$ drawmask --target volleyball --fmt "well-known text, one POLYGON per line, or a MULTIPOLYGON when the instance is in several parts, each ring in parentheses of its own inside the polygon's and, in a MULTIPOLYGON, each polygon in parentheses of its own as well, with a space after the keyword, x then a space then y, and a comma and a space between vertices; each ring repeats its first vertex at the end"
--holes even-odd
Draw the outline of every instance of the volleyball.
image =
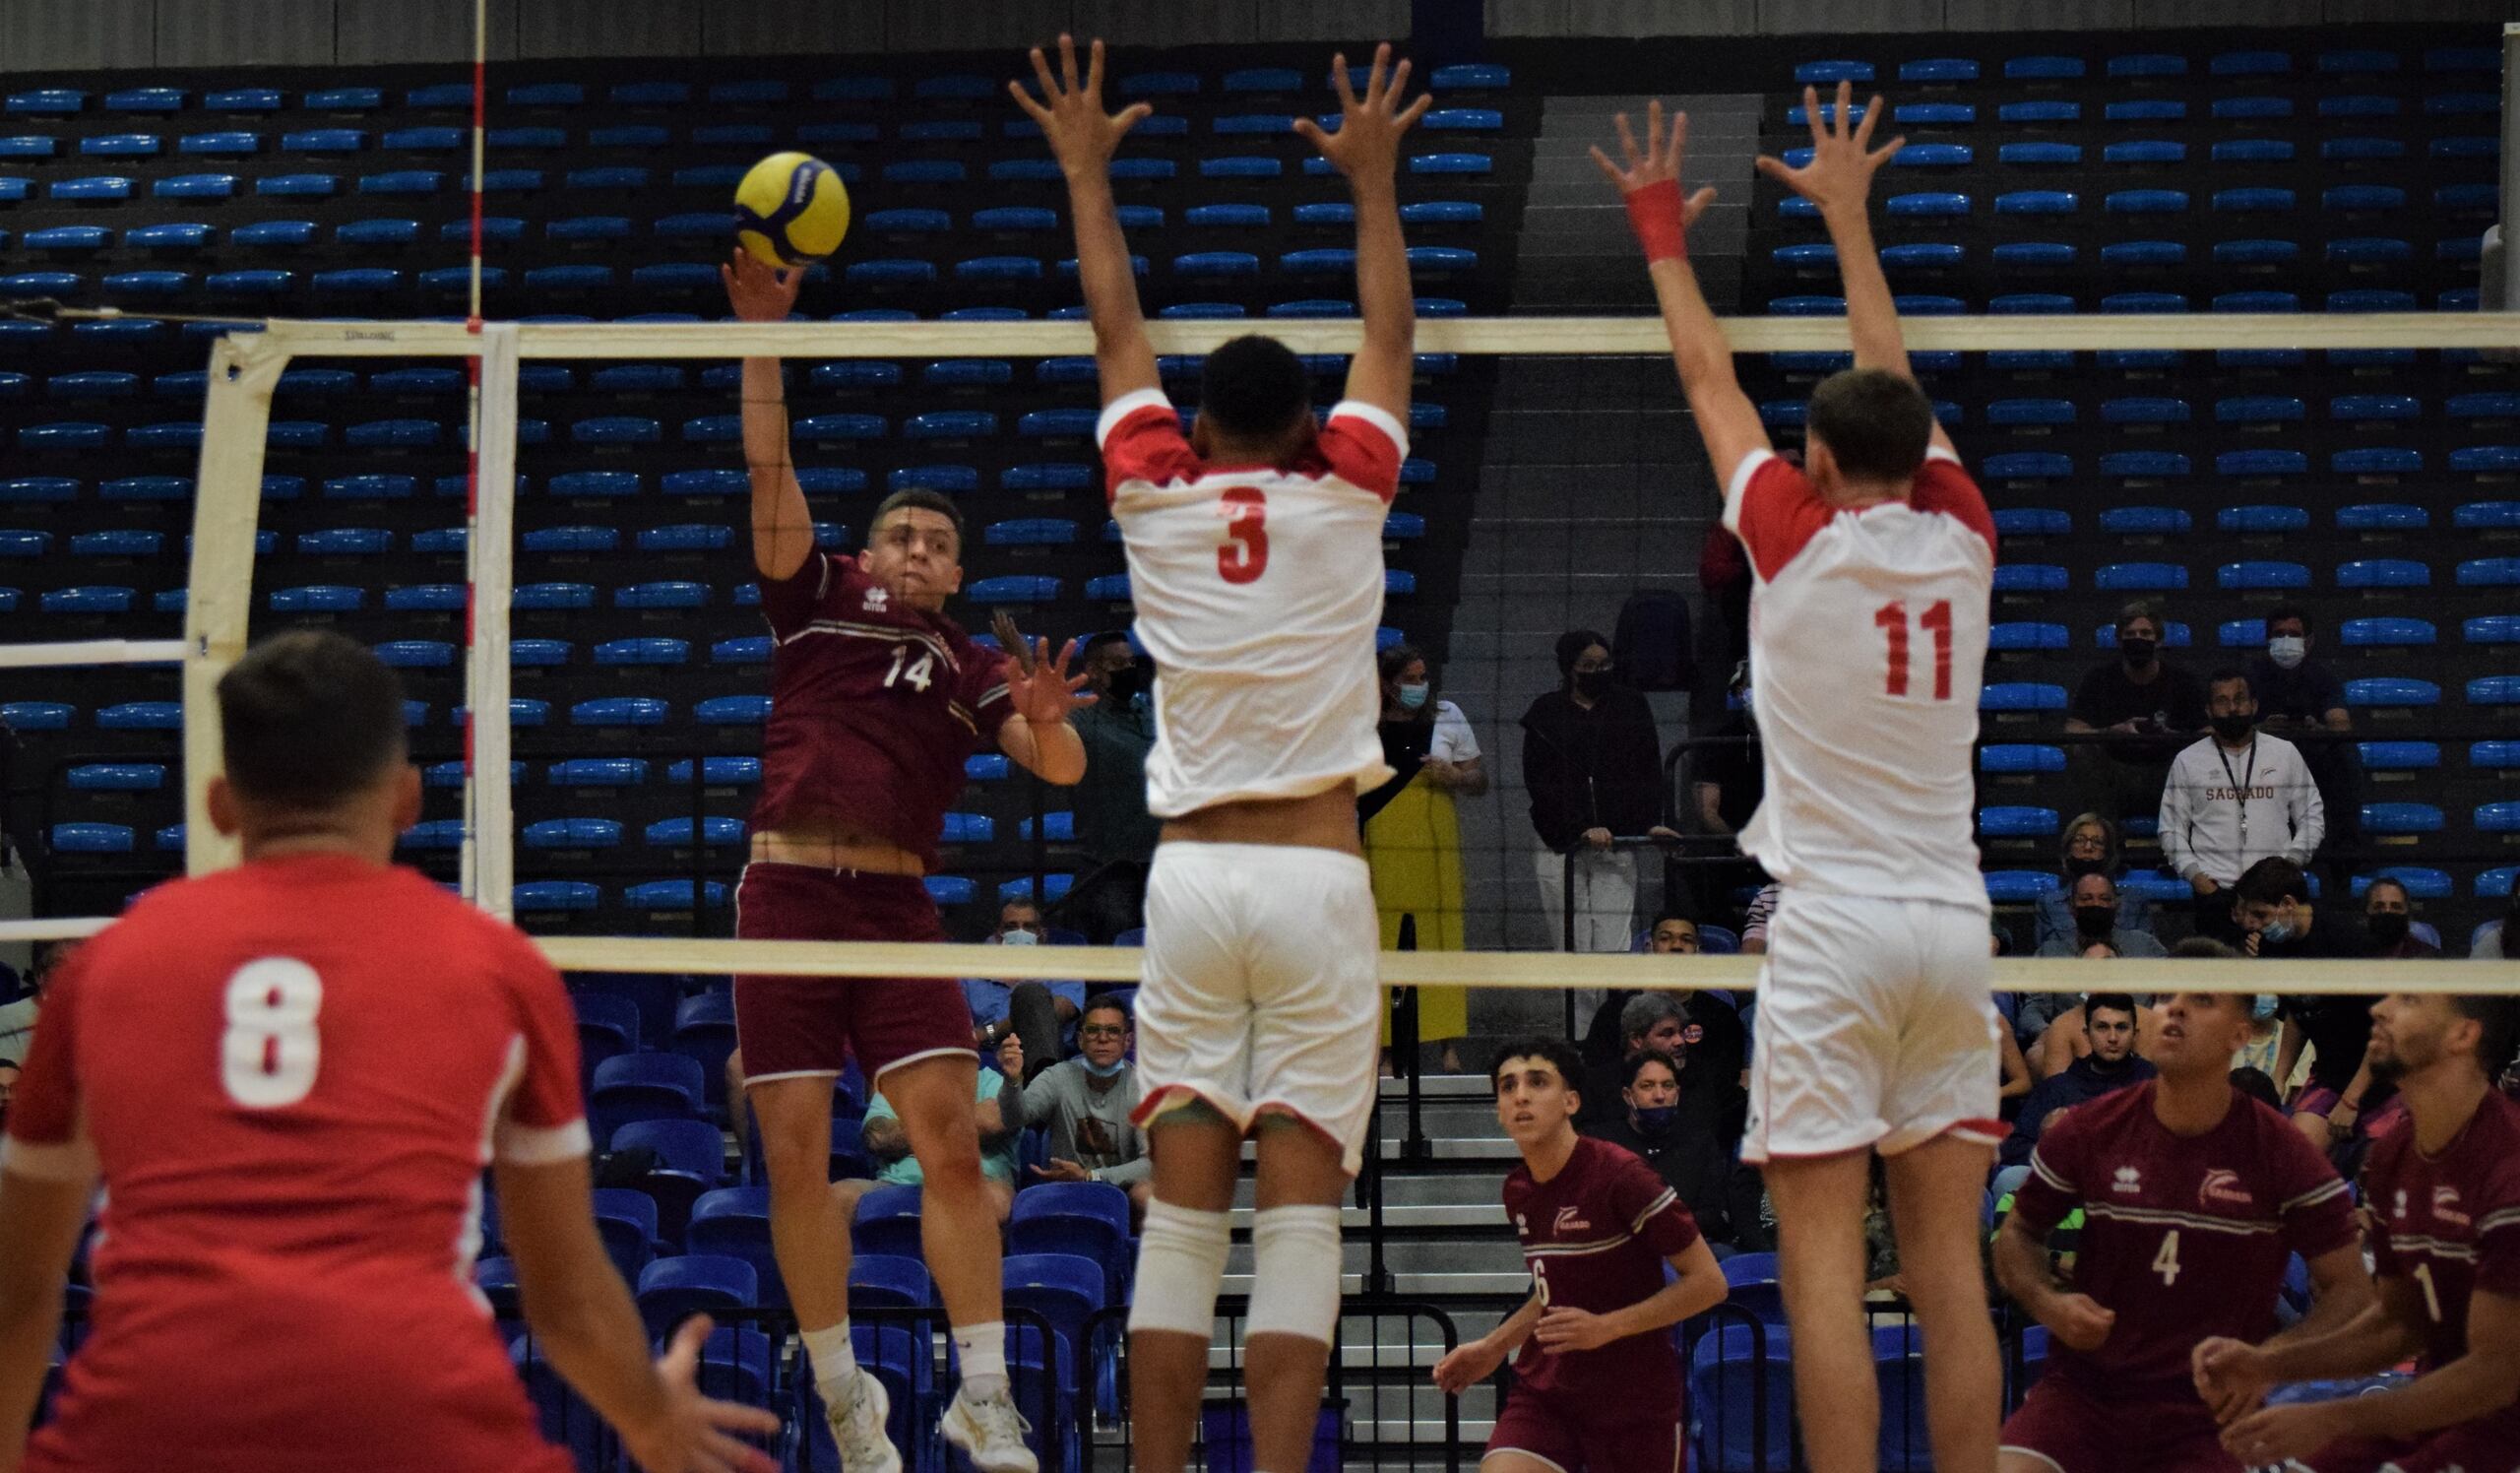
POLYGON ((785 266, 802 266, 827 257, 841 245, 850 222, 850 205, 845 182, 829 164, 801 152, 784 152, 765 158, 748 170, 737 188, 735 202, 737 242, 755 258, 785 266))

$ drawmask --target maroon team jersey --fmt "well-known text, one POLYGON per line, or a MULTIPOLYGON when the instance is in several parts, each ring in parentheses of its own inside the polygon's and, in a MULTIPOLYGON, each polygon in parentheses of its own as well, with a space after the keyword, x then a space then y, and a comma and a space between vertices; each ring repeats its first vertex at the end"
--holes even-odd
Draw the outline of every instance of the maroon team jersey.
MULTIPOLYGON (((2472 1120, 2438 1155, 2426 1156, 2416 1147, 2413 1121, 2408 1120, 2372 1146, 2362 1180, 2377 1275, 2407 1277, 2418 1287, 2426 1315, 2423 1369, 2429 1370, 2465 1355, 2470 1299, 2475 1290, 2520 1298, 2520 1104, 2488 1090, 2472 1120)), ((2513 1403, 2485 1419, 2520 1442, 2520 1403, 2513 1403)))
POLYGON ((77 1181, 94 1167, 107 1193, 90 1262, 95 1291, 91 1333, 69 1365, 54 1420, 33 1435, 30 1470, 151 1468, 175 1473, 336 1473, 340 1470, 566 1472, 570 1458, 545 1444, 471 1272, 480 1243, 481 1174, 488 1162, 555 1163, 587 1152, 573 1013, 558 977, 525 938, 414 873, 340 855, 275 859, 151 891, 118 924, 77 949, 49 990, 7 1125, 6 1167, 23 1176, 77 1181))
POLYGON ((762 580, 762 608, 776 641, 771 670, 772 709, 764 734, 762 790, 750 822, 754 833, 811 820, 844 822, 919 856, 933 869, 944 814, 966 786, 966 758, 991 745, 1008 712, 1005 654, 976 644, 951 619, 904 607, 850 558, 833 558, 817 548, 787 581, 762 580))
MULTIPOLYGON (((1503 1197, 1543 1306, 1608 1313, 1652 1297, 1667 1283, 1666 1259, 1688 1249, 1700 1236, 1694 1217, 1654 1169, 1630 1151, 1595 1138, 1581 1137, 1561 1172, 1543 1184, 1520 1164, 1504 1179, 1503 1197)), ((1526 1340, 1514 1363, 1518 1383, 1538 1391, 1595 1399, 1602 1407, 1634 1409, 1638 1420, 1675 1420, 1680 1386, 1677 1353, 1669 1330, 1657 1330, 1588 1351, 1549 1352, 1535 1335, 1526 1340)))
POLYGON ((2236 1092, 2223 1121, 2200 1137, 2176 1136, 2153 1113, 2158 1081, 2149 1080, 2070 1109, 2039 1141, 2014 1208, 2042 1236, 2079 1205, 2085 1212, 2072 1287, 2116 1313, 2109 1337, 2096 1353, 2052 1345, 2049 1375, 2063 1373, 2088 1391, 2113 1399, 2194 1399, 2189 1357, 2196 1342, 2215 1335, 2255 1343, 2275 1331, 2274 1305, 2290 1253, 2312 1258, 2357 1242, 2357 1229, 2345 1182, 2280 1113, 2236 1092))

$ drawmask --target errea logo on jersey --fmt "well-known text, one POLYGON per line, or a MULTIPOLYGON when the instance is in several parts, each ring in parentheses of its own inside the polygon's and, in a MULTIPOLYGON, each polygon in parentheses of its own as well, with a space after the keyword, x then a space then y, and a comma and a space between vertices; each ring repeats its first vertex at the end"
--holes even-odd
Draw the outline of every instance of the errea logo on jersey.
POLYGON ((2139 1168, 2131 1166, 2123 1166, 2115 1170, 2112 1189, 2116 1192, 2129 1194, 2138 1193, 2142 1190, 2139 1168))
POLYGON ((888 609, 889 592, 881 586, 872 586, 865 591, 863 599, 863 610, 873 612, 882 612, 888 609))
POLYGON ((2223 1169, 2212 1169, 2206 1173, 2200 1185, 2199 1195, 2200 1204, 2210 1206, 2218 1202, 2242 1207, 2254 1207, 2253 1195, 2239 1184, 2239 1178, 2236 1172, 2223 1169))

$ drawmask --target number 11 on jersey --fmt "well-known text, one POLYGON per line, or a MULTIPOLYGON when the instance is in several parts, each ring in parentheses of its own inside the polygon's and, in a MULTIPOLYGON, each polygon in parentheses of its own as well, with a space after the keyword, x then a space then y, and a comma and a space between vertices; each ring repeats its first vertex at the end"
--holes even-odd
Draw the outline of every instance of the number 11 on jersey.
MULTIPOLYGON (((1874 624, 1885 632, 1887 643, 1885 694, 1896 699, 1909 695, 1911 672, 1910 617, 1904 601, 1893 601, 1876 609, 1874 624)), ((1942 701, 1951 699, 1953 635, 1952 606, 1948 600, 1935 602, 1917 622, 1932 636, 1934 654, 1932 699, 1942 701)))

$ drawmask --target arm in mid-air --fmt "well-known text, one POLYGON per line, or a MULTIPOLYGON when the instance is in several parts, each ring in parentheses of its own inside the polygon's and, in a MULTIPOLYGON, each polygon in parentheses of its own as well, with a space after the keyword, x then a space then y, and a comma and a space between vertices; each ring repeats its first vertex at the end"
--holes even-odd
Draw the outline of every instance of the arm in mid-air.
POLYGON ((89 1168, 57 1177, 29 1175, 13 1167, 0 1174, 0 1469, 12 1473, 20 1466, 27 1430, 31 1427, 59 1331, 65 1284, 94 1192, 94 1173, 89 1168))
MULTIPOLYGON (((815 547, 811 512, 794 472, 780 358, 759 357, 743 359, 741 390, 742 442, 751 485, 750 505, 753 552, 757 571, 766 578, 780 581, 794 576, 815 547)), ((799 269, 777 270, 738 247, 722 273, 736 318, 748 322, 782 322, 792 309, 804 273, 799 269)))
POLYGON ((1739 387, 1732 352, 1686 256, 1686 227, 1714 201, 1714 189, 1704 187, 1683 200, 1678 182, 1685 150, 1687 114, 1673 113, 1667 138, 1661 102, 1649 104, 1645 147, 1640 154, 1625 113, 1616 118, 1626 168, 1618 167, 1598 147, 1592 151, 1595 160, 1625 200, 1631 224, 1643 245, 1684 395, 1716 473, 1730 495, 1732 477, 1744 458, 1771 445, 1754 406, 1739 387))
POLYGON ((1066 787, 1082 780, 1087 768, 1087 749, 1070 720, 1073 713, 1096 702, 1097 696, 1080 693, 1090 678, 1086 673, 1068 673, 1079 643, 1071 638, 1052 660, 1044 641, 1027 641, 1002 614, 998 636, 1009 657, 1004 670, 1010 713, 998 726, 994 737, 1009 760, 1046 782, 1066 787))
POLYGON ((1342 107, 1340 130, 1328 133, 1310 118, 1298 118, 1292 126, 1349 179, 1356 226, 1355 271, 1362 337, 1346 381, 1345 399, 1380 408, 1406 426, 1414 372, 1414 295, 1398 206, 1395 178, 1399 141, 1431 103, 1427 94, 1404 109, 1398 105, 1412 67, 1407 59, 1391 65, 1389 44, 1378 45, 1363 96, 1355 94, 1344 54, 1333 57, 1333 78, 1342 107))
POLYGON ((1059 36, 1057 73, 1040 47, 1028 53, 1041 96, 1038 101, 1019 80, 1008 85, 1016 103, 1040 126, 1068 186, 1081 290, 1094 332, 1102 400, 1106 405, 1129 394, 1161 387, 1157 360, 1147 332, 1130 257, 1109 183, 1109 164, 1120 139, 1153 109, 1142 101, 1111 115, 1103 110, 1101 94, 1104 58, 1102 41, 1092 41, 1087 69, 1080 80, 1073 37, 1059 36))

